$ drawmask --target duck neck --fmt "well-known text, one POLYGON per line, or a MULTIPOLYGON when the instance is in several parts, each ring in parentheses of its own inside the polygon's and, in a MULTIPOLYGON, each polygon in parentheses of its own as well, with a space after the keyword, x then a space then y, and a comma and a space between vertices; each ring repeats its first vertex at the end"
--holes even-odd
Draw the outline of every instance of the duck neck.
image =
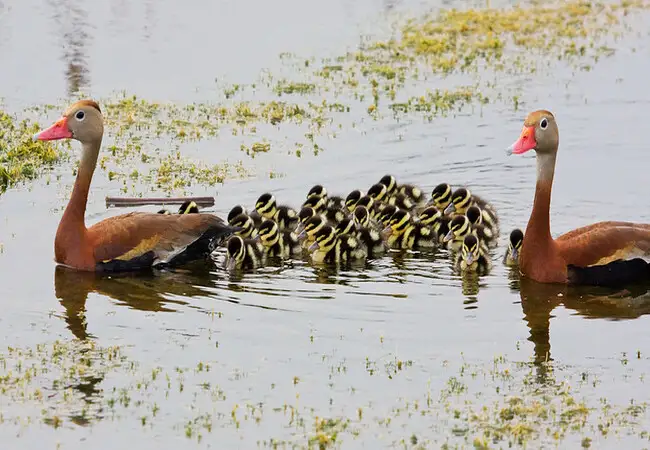
POLYGON ((82 156, 72 194, 64 213, 59 228, 64 227, 76 231, 85 230, 85 215, 90 184, 95 170, 98 157, 98 151, 101 144, 101 138, 97 141, 82 143, 82 156))
POLYGON ((535 195, 533 207, 526 231, 526 241, 534 241, 538 243, 550 243, 552 239, 550 231, 550 209, 551 193, 555 167, 556 153, 543 153, 537 155, 537 179, 535 195))

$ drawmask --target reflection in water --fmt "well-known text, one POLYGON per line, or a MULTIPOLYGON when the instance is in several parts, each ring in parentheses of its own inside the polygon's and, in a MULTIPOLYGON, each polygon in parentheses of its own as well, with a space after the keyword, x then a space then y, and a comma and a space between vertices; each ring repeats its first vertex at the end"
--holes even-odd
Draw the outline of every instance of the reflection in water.
POLYGON ((62 45, 64 50, 63 59, 66 65, 66 78, 68 83, 67 90, 68 95, 73 95, 89 85, 88 72, 88 56, 86 52, 89 43, 90 35, 86 30, 88 28, 87 13, 83 8, 84 2, 78 2, 70 0, 50 0, 50 4, 55 8, 54 19, 59 25, 63 40, 62 45))
POLYGON ((553 309, 560 305, 576 311, 580 315, 590 318, 602 318, 615 320, 634 319, 650 313, 650 294, 649 285, 617 290, 593 287, 541 284, 525 278, 519 280, 521 302, 525 320, 530 330, 529 340, 534 343, 534 361, 538 364, 551 360, 550 343, 550 322, 553 309))
POLYGON ((94 292, 110 297, 121 304, 137 310, 156 312, 173 312, 177 311, 169 306, 173 304, 186 305, 185 301, 170 299, 171 295, 188 298, 207 295, 205 280, 210 280, 207 276, 208 268, 204 268, 206 277, 197 277, 201 269, 198 265, 192 272, 173 271, 142 273, 137 274, 103 275, 90 272, 82 272, 69 269, 62 266, 55 266, 55 294, 66 311, 66 320, 68 327, 75 337, 83 340, 91 337, 87 332, 87 325, 85 316, 86 306, 86 300, 89 293, 94 292))

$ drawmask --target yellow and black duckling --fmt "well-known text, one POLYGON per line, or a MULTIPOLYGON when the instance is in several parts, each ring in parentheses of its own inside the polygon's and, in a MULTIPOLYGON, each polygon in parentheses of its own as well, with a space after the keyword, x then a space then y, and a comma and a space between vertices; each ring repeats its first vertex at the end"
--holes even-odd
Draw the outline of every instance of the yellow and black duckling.
POLYGON ((452 196, 453 191, 451 186, 447 183, 440 183, 432 190, 431 197, 425 206, 434 206, 440 211, 444 214, 445 210, 451 202, 452 196))
POLYGON ((312 207, 303 206, 300 211, 298 215, 299 221, 298 225, 295 231, 298 236, 304 229, 305 225, 310 218, 317 216, 322 216, 315 211, 312 207))
POLYGON ((476 231, 476 235, 483 239, 488 247, 495 247, 497 244, 498 228, 494 229, 497 225, 493 223, 490 227, 488 223, 483 221, 484 215, 480 207, 476 205, 472 205, 466 211, 465 215, 469 220, 473 227, 476 231))
POLYGON ((371 219, 368 210, 363 206, 357 206, 353 215, 357 231, 357 237, 366 248, 368 253, 368 257, 373 257, 385 252, 387 248, 386 244, 383 240, 380 232, 374 225, 371 219))
POLYGON ((291 207, 282 205, 278 206, 274 195, 267 193, 263 193, 258 199, 255 206, 256 211, 263 217, 266 219, 271 219, 275 221, 281 230, 293 230, 296 228, 298 221, 298 213, 293 209, 291 207))
POLYGON ((519 259, 518 261, 520 251, 523 244, 524 234, 521 229, 515 229, 511 231, 509 238, 508 247, 505 254, 503 259, 503 263, 508 266, 515 267, 519 266, 519 259))
POLYGON ((481 229, 475 229, 469 220, 465 215, 458 215, 453 218, 449 224, 449 230, 443 240, 449 250, 456 251, 460 250, 465 236, 472 234, 478 237, 483 253, 488 254, 488 248, 484 240, 481 229))
MULTIPOLYGON (((199 213, 199 209, 197 204, 193 201, 189 200, 181 204, 178 211, 178 214, 188 214, 199 213)), ((170 215, 173 213, 166 209, 162 209, 158 211, 158 214, 170 215)))
POLYGON ((321 215, 316 215, 306 221, 302 230, 299 234, 298 237, 299 242, 302 242, 303 249, 308 249, 310 245, 314 242, 314 237, 317 232, 322 228, 327 225, 326 221, 321 215))
POLYGON ((378 183, 371 186, 367 192, 367 195, 372 198, 374 202, 387 202, 388 198, 388 192, 387 188, 384 184, 378 183))
POLYGON ((244 269, 257 269, 265 264, 266 256, 263 245, 258 241, 251 239, 244 239, 240 236, 234 235, 229 238, 226 244, 226 257, 224 265, 227 270, 244 269))
POLYGON ((343 209, 333 205, 328 206, 328 203, 326 197, 320 197, 312 196, 305 201, 302 206, 305 207, 311 207, 319 214, 323 214, 331 226, 335 226, 347 217, 348 215, 343 209))
POLYGON ((229 221, 229 225, 240 228, 241 229, 234 233, 245 239, 254 238, 257 236, 258 232, 251 217, 243 213, 236 216, 229 221))
POLYGON ((326 210, 326 206, 327 202, 326 197, 319 197, 313 196, 306 199, 306 200, 302 205, 302 207, 310 207, 314 209, 318 214, 322 213, 326 210))
POLYGON ((346 218, 342 221, 337 224, 335 228, 337 235, 349 234, 350 233, 354 234, 356 231, 356 225, 354 219, 350 217, 351 218, 346 218))
POLYGON ((388 202, 389 205, 393 205, 400 209, 411 212, 413 211, 416 205, 408 196, 402 193, 397 193, 394 195, 389 197, 388 202))
POLYGON ((421 223, 413 223, 410 213, 404 210, 397 209, 382 232, 382 236, 386 241, 387 247, 396 249, 434 248, 437 244, 437 237, 431 228, 421 223))
POLYGON ((439 209, 434 206, 430 206, 422 210, 418 217, 418 221, 423 225, 430 227, 436 235, 439 244, 444 244, 444 238, 449 231, 449 224, 452 219, 448 216, 443 216, 439 209))
POLYGON ((254 227, 260 227, 262 220, 262 218, 257 211, 252 211, 248 212, 242 205, 235 205, 230 211, 227 217, 227 220, 230 225, 232 225, 232 220, 241 214, 245 214, 249 216, 253 221, 254 227))
POLYGON ((259 229, 257 238, 263 245, 268 256, 273 257, 280 257, 285 259, 301 253, 301 246, 295 233, 289 230, 280 230, 278 224, 274 221, 270 219, 265 219, 262 223, 259 229))
POLYGON ((479 275, 485 275, 490 271, 492 264, 487 254, 482 251, 480 241, 475 235, 470 234, 465 236, 462 242, 460 251, 456 255, 455 268, 462 273, 476 273, 479 275))
POLYGON ((315 241, 309 248, 311 260, 316 263, 338 263, 356 260, 361 260, 367 258, 367 252, 354 235, 350 234, 338 235, 333 227, 326 225, 314 235, 315 241))
POLYGON ((387 205, 377 214, 376 218, 370 218, 376 220, 381 227, 386 227, 390 220, 393 215, 398 209, 395 205, 387 205))
POLYGON ((498 230, 498 217, 492 205, 476 195, 473 195, 469 189, 463 187, 455 190, 452 195, 450 204, 445 208, 443 213, 446 215, 452 215, 456 214, 460 215, 465 214, 468 208, 473 205, 479 206, 482 211, 482 219, 483 223, 494 230, 498 230))
POLYGON ((423 194, 421 189, 413 185, 405 184, 398 185, 396 179, 393 175, 388 174, 381 178, 379 182, 387 187, 387 193, 390 197, 394 197, 397 194, 402 194, 406 196, 410 202, 415 205, 420 203, 423 199, 423 194))
POLYGON ((359 190, 352 190, 348 195, 345 200, 345 206, 349 211, 351 213, 353 212, 359 201, 363 196, 363 193, 359 190))
POLYGON ((325 204, 326 208, 342 209, 344 205, 344 201, 341 197, 337 196, 328 196, 328 193, 324 186, 320 185, 314 185, 310 190, 307 195, 307 199, 314 197, 322 198, 325 200, 325 204))

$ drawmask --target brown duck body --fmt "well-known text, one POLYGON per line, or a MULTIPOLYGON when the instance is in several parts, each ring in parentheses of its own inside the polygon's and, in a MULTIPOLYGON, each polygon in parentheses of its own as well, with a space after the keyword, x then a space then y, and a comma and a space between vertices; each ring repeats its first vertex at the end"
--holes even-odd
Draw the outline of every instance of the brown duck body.
POLYGON ((550 232, 550 203, 559 135, 553 115, 547 111, 536 111, 527 117, 520 137, 510 148, 511 153, 520 154, 532 149, 536 150, 537 162, 537 182, 534 203, 521 250, 519 267, 522 274, 536 281, 546 283, 569 283, 579 279, 582 284, 602 284, 600 280, 590 277, 590 272, 600 277, 607 273, 607 280, 602 282, 614 283, 618 280, 633 281, 650 281, 650 264, 646 263, 645 269, 638 258, 646 259, 650 257, 650 224, 614 221, 600 222, 573 230, 553 239, 550 232), (623 262, 627 260, 636 260, 628 267, 623 262))

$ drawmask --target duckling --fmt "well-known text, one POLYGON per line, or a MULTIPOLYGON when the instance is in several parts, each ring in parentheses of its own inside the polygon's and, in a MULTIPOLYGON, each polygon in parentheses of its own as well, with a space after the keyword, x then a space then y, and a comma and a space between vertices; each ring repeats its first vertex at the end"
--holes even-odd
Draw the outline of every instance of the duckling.
POLYGON ((235 227, 239 227, 241 229, 234 234, 236 234, 245 239, 254 238, 257 236, 258 232, 251 217, 246 214, 242 213, 232 218, 229 224, 235 227))
POLYGON ((353 218, 346 218, 335 226, 335 230, 337 235, 341 235, 345 234, 354 233, 356 230, 355 222, 353 218))
POLYGON ((313 217, 318 216, 323 216, 317 213, 312 207, 307 206, 303 206, 298 214, 298 218, 299 222, 297 227, 295 231, 298 236, 304 229, 306 222, 313 217))
POLYGON ((451 201, 452 195, 452 190, 451 186, 447 183, 440 183, 432 190, 431 197, 425 206, 435 206, 439 211, 444 212, 447 207, 451 201))
POLYGON ((337 263, 355 260, 365 259, 367 255, 366 249, 361 246, 357 238, 351 234, 337 235, 333 227, 326 225, 314 235, 315 241, 309 248, 312 261, 316 263, 337 263))
POLYGON ((456 251, 460 250, 464 237, 471 234, 476 236, 479 240, 482 250, 486 254, 488 254, 488 248, 483 240, 483 236, 479 235, 476 229, 474 229, 468 218, 464 215, 458 215, 453 218, 449 224, 449 230, 443 240, 449 250, 456 251))
POLYGON ((456 258, 455 266, 457 270, 464 273, 469 272, 473 272, 483 276, 490 271, 492 265, 490 260, 481 249, 480 241, 475 235, 469 234, 464 237, 461 246, 461 251, 457 253, 456 258))
POLYGON ((233 235, 228 239, 226 246, 226 259, 224 265, 227 270, 242 269, 255 269, 264 265, 266 258, 263 245, 261 243, 251 239, 245 239, 237 235, 233 235))
POLYGON ((356 206, 354 213, 354 220, 356 224, 358 238, 365 246, 368 252, 368 257, 373 257, 386 251, 387 247, 381 236, 380 232, 375 227, 372 223, 368 210, 363 206, 356 206))
MULTIPOLYGON (((193 201, 189 200, 181 204, 177 213, 183 215, 181 214, 199 213, 199 209, 197 204, 193 201)), ((170 215, 173 213, 166 209, 161 209, 156 213, 166 215, 170 215)))
POLYGON ((241 214, 245 214, 249 216, 253 221, 254 227, 259 227, 262 221, 262 217, 255 211, 248 212, 242 205, 235 205, 230 211, 227 217, 227 220, 230 225, 232 225, 232 220, 241 214))
POLYGON ((523 242, 524 234, 521 229, 515 229, 511 231, 509 238, 508 247, 503 259, 503 263, 508 266, 515 267, 519 266, 519 260, 518 262, 519 255, 523 242))
POLYGON ((265 219, 272 219, 277 223, 281 230, 294 230, 298 222, 298 213, 288 206, 278 206, 274 195, 267 193, 263 193, 258 199, 255 206, 256 211, 265 219))
POLYGON ((384 237, 389 248, 402 249, 429 248, 435 247, 437 242, 437 237, 431 228, 420 223, 413 223, 410 213, 406 211, 397 209, 382 232, 383 237, 384 237))
POLYGON ((388 204, 396 206, 398 209, 402 209, 411 212, 416 206, 408 196, 402 193, 397 193, 389 198, 388 204))
POLYGON ((388 201, 387 188, 384 184, 378 183, 371 186, 368 191, 367 195, 372 198, 374 202, 383 202, 388 201))
MULTIPOLYGON (((367 208, 370 214, 371 219, 375 220, 380 215, 381 211, 385 205, 379 202, 376 202, 370 195, 365 195, 360 198, 355 207, 358 206, 363 206, 367 208)), ((354 208, 351 210, 354 211, 354 208)))
POLYGON ((325 211, 327 203, 326 197, 319 197, 314 196, 306 198, 306 201, 302 205, 302 207, 310 207, 314 209, 318 213, 322 213, 325 211))
POLYGON ((436 235, 439 244, 443 244, 445 235, 449 232, 449 223, 452 219, 448 216, 443 216, 439 209, 434 206, 430 206, 419 212, 418 221, 423 225, 430 227, 436 235))
POLYGON ((473 205, 477 205, 481 208, 483 217, 482 219, 485 224, 494 229, 498 226, 498 218, 494 209, 490 204, 481 198, 471 193, 469 189, 463 187, 455 190, 452 195, 451 201, 444 210, 444 214, 465 214, 468 208, 473 205))
POLYGON ((359 201, 362 197, 363 195, 361 191, 359 190, 352 190, 348 195, 345 200, 345 207, 351 212, 353 212, 359 201))
POLYGON ((301 242, 304 249, 308 249, 310 245, 314 242, 314 237, 317 232, 322 228, 327 225, 326 221, 321 215, 316 215, 306 221, 303 229, 298 236, 298 240, 301 242))
POLYGON ((483 221, 484 215, 480 207, 476 205, 471 205, 466 211, 465 215, 469 220, 473 227, 473 228, 477 230, 478 236, 482 235, 485 242, 488 247, 494 247, 497 245, 498 227, 494 222, 490 227, 488 223, 483 221), (494 227, 497 227, 495 232, 494 227))
POLYGON ((179 208, 178 214, 184 214, 199 213, 199 209, 197 204, 193 201, 188 200, 183 203, 179 208))
POLYGON ((280 257, 285 259, 301 252, 301 247, 297 237, 291 230, 280 230, 278 224, 274 221, 270 219, 265 219, 260 226, 257 237, 264 247, 268 256, 273 257, 280 257))
POLYGON ((383 227, 387 226, 388 223, 393 215, 398 209, 395 205, 386 205, 376 217, 375 220, 383 227))
POLYGON ((341 197, 337 196, 328 196, 327 190, 321 185, 314 185, 307 194, 307 198, 316 197, 322 198, 325 200, 325 204, 326 208, 342 209, 344 205, 344 201, 341 197))
POLYGON ((397 194, 403 194, 409 199, 411 203, 416 204, 420 203, 423 199, 423 194, 421 190, 415 186, 408 184, 404 184, 398 185, 395 177, 389 174, 381 178, 379 182, 387 187, 387 194, 392 197, 397 194))

